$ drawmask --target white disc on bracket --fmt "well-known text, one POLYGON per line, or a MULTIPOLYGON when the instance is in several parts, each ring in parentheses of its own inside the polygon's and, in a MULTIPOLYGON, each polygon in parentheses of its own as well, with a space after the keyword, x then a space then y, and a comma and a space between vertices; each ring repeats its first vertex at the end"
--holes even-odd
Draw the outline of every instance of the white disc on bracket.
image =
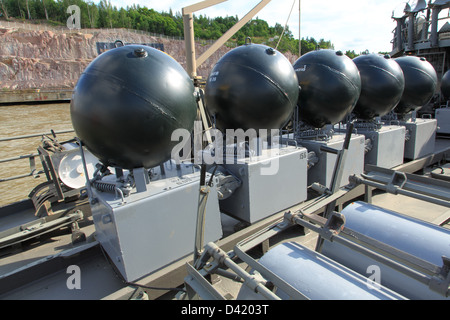
MULTIPOLYGON (((62 182, 69 187, 75 189, 79 188, 84 187, 86 183, 86 179, 81 154, 79 149, 75 149, 65 155, 61 160, 58 171, 59 176, 62 182)), ((91 154, 88 150, 84 149, 84 153, 89 179, 92 179, 95 171, 95 165, 100 162, 95 156, 91 154)))

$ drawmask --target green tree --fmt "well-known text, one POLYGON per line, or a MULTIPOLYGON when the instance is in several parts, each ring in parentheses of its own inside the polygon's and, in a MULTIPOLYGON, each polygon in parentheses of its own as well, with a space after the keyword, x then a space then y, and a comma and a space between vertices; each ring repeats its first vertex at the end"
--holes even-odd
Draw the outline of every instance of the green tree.
POLYGON ((316 49, 316 45, 314 43, 304 39, 303 37, 301 41, 301 46, 302 54, 305 54, 316 49))
POLYGON ((5 17, 8 21, 9 20, 7 8, 5 7, 7 7, 5 3, 4 4, 3 0, 0 0, 1 8, 1 12, 5 17))
MULTIPOLYGON (((68 17, 67 8, 71 5, 75 4, 79 6, 81 11, 81 28, 126 28, 135 29, 172 36, 182 36, 184 32, 183 18, 180 12, 173 13, 172 9, 167 12, 157 12, 152 9, 135 4, 119 9, 111 4, 110 0, 101 0, 97 5, 90 0, 0 0, 0 9, 5 18, 12 17, 22 19, 44 19, 50 22, 65 25, 68 17)), ((238 45, 244 44, 248 36, 255 43, 264 43, 277 48, 281 52, 290 51, 294 54, 298 54, 299 40, 295 39, 291 31, 278 23, 271 27, 267 22, 256 17, 247 23, 233 36, 232 41, 236 41, 238 45)), ((239 21, 238 16, 230 16, 210 18, 204 15, 194 15, 194 30, 196 38, 216 40, 239 21)), ((320 48, 324 49, 333 48, 333 44, 329 41, 322 39, 318 41, 312 38, 301 39, 301 46, 302 54, 320 48)))
POLYGON ((112 28, 113 26, 113 13, 114 9, 109 0, 101 0, 99 4, 99 21, 98 25, 99 27, 112 28))
POLYGON ((345 56, 346 55, 350 58, 352 59, 358 56, 358 54, 356 54, 354 50, 348 50, 345 52, 345 56))

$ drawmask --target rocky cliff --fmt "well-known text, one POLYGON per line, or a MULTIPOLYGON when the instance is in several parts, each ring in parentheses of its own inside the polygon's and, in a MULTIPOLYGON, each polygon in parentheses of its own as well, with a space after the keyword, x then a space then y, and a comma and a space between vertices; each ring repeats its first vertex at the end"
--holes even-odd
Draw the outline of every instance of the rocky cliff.
MULTIPOLYGON (((97 43, 106 42, 112 43, 117 40, 121 40, 125 43, 159 43, 164 45, 164 50, 184 67, 186 63, 184 41, 162 38, 120 29, 110 30, 104 29, 100 30, 94 29, 81 32, 70 32, 70 30, 25 30, 19 27, 0 27, 0 89, 7 90, 62 88, 73 88, 82 72, 93 59, 98 56, 97 43)), ((198 75, 206 78, 217 60, 232 48, 224 46, 196 70, 198 75)), ((197 43, 196 46, 197 56, 206 50, 208 46, 197 43)), ((296 57, 287 55, 291 62, 295 61, 296 57)))

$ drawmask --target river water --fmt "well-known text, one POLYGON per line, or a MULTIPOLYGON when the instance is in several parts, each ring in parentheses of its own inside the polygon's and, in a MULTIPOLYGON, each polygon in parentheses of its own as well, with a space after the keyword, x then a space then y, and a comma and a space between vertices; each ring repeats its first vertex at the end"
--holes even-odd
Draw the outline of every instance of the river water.
MULTIPOLYGON (((55 132, 73 129, 70 117, 70 103, 56 103, 54 104, 26 105, 0 106, 0 139, 25 135, 47 133, 54 129, 55 132)), ((38 184, 47 181, 45 174, 41 174, 40 178, 28 177, 10 181, 0 182, 0 207, 13 202, 27 198, 30 191, 38 184)), ((35 153, 37 153, 37 148, 41 143, 42 137, 35 137, 33 138, 16 140, 12 141, 0 141, 0 159, 5 159, 35 153)), ((14 176, 26 174, 30 172, 30 163, 28 158, 7 162, 0 162, 0 179, 5 179, 14 176)), ((63 142, 73 138, 75 135, 75 132, 57 135, 58 142, 63 142)), ((39 157, 36 157, 36 170, 43 170, 39 157)))

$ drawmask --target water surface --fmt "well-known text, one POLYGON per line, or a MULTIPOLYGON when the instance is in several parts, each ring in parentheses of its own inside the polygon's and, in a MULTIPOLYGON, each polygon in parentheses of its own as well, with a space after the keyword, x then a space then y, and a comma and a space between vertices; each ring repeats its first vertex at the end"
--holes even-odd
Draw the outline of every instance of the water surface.
MULTIPOLYGON (((73 129, 70 117, 70 103, 56 103, 54 104, 26 105, 0 106, 0 138, 13 137, 32 134, 48 133, 52 130, 56 131, 54 132, 73 129)), ((5 182, 0 182, 0 206, 27 198, 32 189, 38 184, 47 181, 44 173, 40 178, 29 177, 5 182)), ((33 138, 16 140, 14 141, 0 141, 0 159, 11 158, 28 154, 37 153, 38 146, 41 145, 42 137, 35 137, 33 138)), ((22 159, 15 161, 0 163, 0 179, 4 179, 10 177, 30 173, 30 163, 28 159, 22 159)), ((74 132, 58 135, 56 136, 59 142, 67 141, 75 136, 74 132)), ((35 157, 37 170, 42 170, 40 158, 35 157)))

